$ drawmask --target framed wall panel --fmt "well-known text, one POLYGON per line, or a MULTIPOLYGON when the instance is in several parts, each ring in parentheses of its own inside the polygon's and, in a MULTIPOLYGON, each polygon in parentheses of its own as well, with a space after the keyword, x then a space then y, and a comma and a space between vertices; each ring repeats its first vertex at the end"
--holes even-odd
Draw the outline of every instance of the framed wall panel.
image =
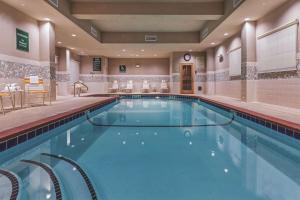
POLYGON ((257 68, 258 72, 273 72, 295 70, 296 68, 297 44, 298 21, 296 21, 283 26, 278 28, 261 36, 257 40, 257 60, 258 64, 257 68))
POLYGON ((240 76, 241 74, 241 48, 236 48, 238 49, 231 50, 229 53, 229 75, 232 76, 240 76))

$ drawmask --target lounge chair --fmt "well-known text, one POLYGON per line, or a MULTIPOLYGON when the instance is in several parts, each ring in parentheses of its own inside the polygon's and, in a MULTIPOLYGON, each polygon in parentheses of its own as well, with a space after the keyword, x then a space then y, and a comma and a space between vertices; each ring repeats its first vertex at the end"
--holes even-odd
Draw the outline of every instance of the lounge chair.
MULTIPOLYGON (((44 84, 44 80, 40 78, 37 76, 30 76, 29 78, 25 78, 24 80, 25 86, 25 93, 29 94, 27 95, 42 95, 42 100, 44 106, 45 104, 45 96, 49 94, 49 91, 45 89, 44 84)), ((41 96, 37 96, 39 97, 41 96)))
POLYGON ((117 80, 114 80, 112 86, 109 90, 111 91, 109 92, 115 93, 119 91, 119 85, 117 80))
POLYGON ((127 83, 125 90, 126 93, 132 93, 133 91, 133 81, 131 80, 130 79, 127 83))
POLYGON ((147 80, 144 80, 143 83, 142 88, 142 92, 147 93, 150 91, 150 85, 147 80))
POLYGON ((162 80, 160 88, 160 91, 163 93, 168 93, 169 91, 168 85, 167 84, 165 80, 162 80))

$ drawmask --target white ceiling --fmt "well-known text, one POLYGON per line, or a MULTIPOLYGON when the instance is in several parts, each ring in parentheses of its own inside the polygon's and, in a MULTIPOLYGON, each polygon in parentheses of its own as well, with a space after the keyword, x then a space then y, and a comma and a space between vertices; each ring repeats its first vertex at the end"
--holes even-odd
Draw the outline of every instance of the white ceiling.
MULTIPOLYGON (((202 51, 208 47, 212 47, 211 42, 218 44, 222 42, 227 38, 222 35, 226 32, 228 32, 230 36, 238 32, 241 26, 244 22, 245 17, 250 17, 254 20, 258 19, 287 0, 248 0, 238 9, 222 23, 200 44, 195 43, 193 44, 104 44, 100 43, 68 19, 49 6, 45 1, 39 0, 1 0, 8 4, 38 20, 42 20, 47 17, 55 24, 56 30, 56 41, 60 41, 62 42, 61 46, 68 48, 73 48, 75 52, 91 55, 101 55, 111 57, 116 57, 133 58, 138 57, 142 58, 165 57, 169 57, 171 52, 182 51, 187 51, 191 50, 196 51, 202 51), (74 33, 78 36, 74 38, 70 35, 74 33), (126 48, 126 53, 121 50, 126 48), (140 51, 144 48, 144 52, 140 51), (264 1, 266 3, 262 5, 264 1)), ((142 20, 130 28, 137 30, 141 27, 145 28, 145 27, 150 26, 152 30, 160 26, 162 30, 176 30, 178 25, 183 29, 200 27, 203 23, 199 22, 190 22, 198 20, 190 15, 191 19, 182 18, 181 22, 175 17, 171 22, 168 20, 170 24, 165 24, 169 28, 162 27, 163 23, 161 18, 157 19, 155 26, 149 25, 140 25, 142 20), (187 25, 184 23, 190 23, 187 25)), ((116 22, 116 24, 103 29, 113 29, 117 30, 118 23, 121 27, 121 22, 116 22)), ((114 17, 110 18, 105 16, 105 20, 117 21, 114 17)), ((177 1, 175 0, 160 0, 160 2, 165 1, 177 1)), ((145 21, 142 23, 146 24, 150 22, 145 21)), ((118 2, 123 0, 114 0, 118 2)), ((122 27, 123 30, 128 27, 122 27)), ((182 0, 181 1, 186 2, 186 0, 182 0)), ((113 0, 109 0, 111 3, 113 0)))
POLYGON ((160 3, 169 2, 175 2, 173 3, 180 2, 184 3, 189 2, 221 2, 225 0, 72 0, 70 1, 77 2, 97 2, 114 3, 120 3, 129 2, 133 2, 137 3, 137 2, 141 3, 145 3, 162 2, 160 3))

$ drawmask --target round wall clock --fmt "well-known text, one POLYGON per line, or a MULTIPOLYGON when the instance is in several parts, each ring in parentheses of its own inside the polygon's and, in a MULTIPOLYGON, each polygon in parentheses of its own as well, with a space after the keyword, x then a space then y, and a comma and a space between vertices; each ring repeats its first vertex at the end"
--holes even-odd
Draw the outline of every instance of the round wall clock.
POLYGON ((184 55, 184 60, 186 61, 190 61, 191 59, 191 54, 187 53, 185 54, 184 55))

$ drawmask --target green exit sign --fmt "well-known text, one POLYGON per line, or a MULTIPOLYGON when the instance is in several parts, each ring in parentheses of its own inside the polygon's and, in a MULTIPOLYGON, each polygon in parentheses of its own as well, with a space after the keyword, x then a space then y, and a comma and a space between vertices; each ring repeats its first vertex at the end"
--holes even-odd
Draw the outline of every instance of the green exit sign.
POLYGON ((19 50, 29 52, 29 33, 24 31, 17 28, 16 31, 16 48, 19 50))

